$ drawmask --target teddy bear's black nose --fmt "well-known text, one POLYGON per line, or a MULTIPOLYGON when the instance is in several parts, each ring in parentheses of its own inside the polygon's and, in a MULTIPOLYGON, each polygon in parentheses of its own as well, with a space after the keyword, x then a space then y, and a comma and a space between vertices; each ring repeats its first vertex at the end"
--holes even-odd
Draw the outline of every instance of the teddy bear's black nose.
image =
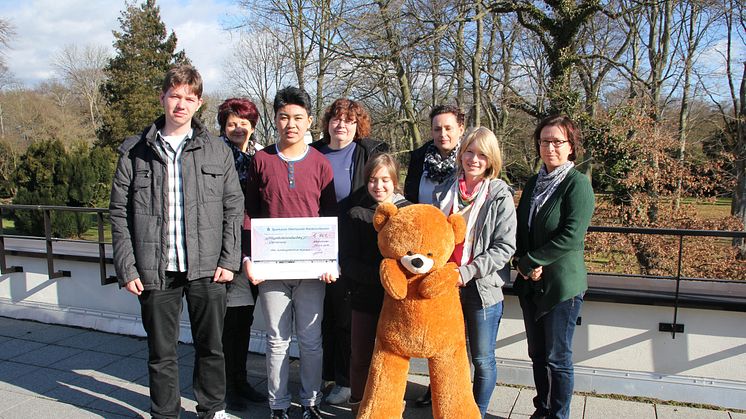
POLYGON ((423 262, 420 258, 415 258, 411 260, 411 264, 416 268, 420 268, 422 267, 424 263, 423 262))

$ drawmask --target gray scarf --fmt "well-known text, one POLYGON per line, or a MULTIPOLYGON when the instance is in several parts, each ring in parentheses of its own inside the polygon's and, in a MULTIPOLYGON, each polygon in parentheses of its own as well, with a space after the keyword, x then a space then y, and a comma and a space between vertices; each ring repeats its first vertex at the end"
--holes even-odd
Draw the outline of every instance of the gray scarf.
POLYGON ((575 167, 574 162, 569 161, 564 164, 554 169, 551 173, 547 173, 546 167, 543 163, 538 175, 538 177, 532 193, 528 224, 530 229, 533 217, 538 212, 562 182, 570 171, 575 167))

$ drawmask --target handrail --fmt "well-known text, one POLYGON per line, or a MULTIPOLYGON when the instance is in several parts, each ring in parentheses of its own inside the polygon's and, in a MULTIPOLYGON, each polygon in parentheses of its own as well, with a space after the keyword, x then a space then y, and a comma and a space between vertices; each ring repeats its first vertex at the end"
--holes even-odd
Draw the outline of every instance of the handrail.
POLYGON ((629 227, 617 226, 590 226, 588 232, 624 233, 631 234, 666 235, 702 236, 705 237, 723 237, 746 238, 746 231, 716 230, 696 230, 684 229, 662 228, 629 227))
POLYGON ((46 245, 47 272, 50 278, 70 277, 70 271, 55 271, 54 264, 53 242, 91 243, 98 244, 98 255, 101 285, 105 285, 118 282, 115 276, 107 276, 106 269, 106 263, 105 246, 112 243, 104 239, 104 216, 109 210, 105 208, 73 207, 48 205, 34 205, 9 204, 0 206, 0 274, 12 272, 22 272, 24 268, 16 266, 8 267, 6 261, 5 238, 36 240, 43 240, 46 245), (97 221, 98 240, 87 240, 53 237, 51 233, 52 228, 51 221, 51 211, 60 211, 86 213, 95 213, 97 221), (44 223, 45 236, 5 235, 2 223, 4 211, 23 210, 42 211, 44 223))

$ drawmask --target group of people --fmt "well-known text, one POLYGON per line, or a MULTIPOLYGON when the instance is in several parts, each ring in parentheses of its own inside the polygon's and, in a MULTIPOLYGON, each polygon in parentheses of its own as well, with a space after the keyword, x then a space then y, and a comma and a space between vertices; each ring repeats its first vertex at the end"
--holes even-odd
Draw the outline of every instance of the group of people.
MULTIPOLYGON (((516 210, 512 188, 500 179, 502 164, 501 148, 495 135, 484 126, 465 130, 465 115, 457 106, 435 106, 430 115, 432 140, 412 152, 402 195, 397 161, 384 142, 371 139, 371 117, 358 101, 338 98, 323 112, 321 140, 308 144, 303 140, 313 121, 310 96, 300 88, 288 87, 278 91, 273 103, 277 142, 264 148, 253 137, 260 115, 249 99, 230 98, 217 108, 222 141, 212 138, 194 115, 202 104, 202 79, 191 65, 173 67, 165 76, 160 99, 165 113, 138 136, 126 139, 121 146, 110 202, 115 267, 120 285, 138 297, 149 349, 148 366, 152 417, 177 418, 180 412, 177 345, 182 298, 186 297, 195 351, 193 386, 199 417, 226 418, 225 408, 243 410, 248 402, 268 402, 272 419, 287 419, 292 397, 288 389, 290 336, 296 336, 300 357, 300 400, 303 418, 320 419, 323 381, 333 384, 325 399, 330 404, 349 403, 355 411, 363 397, 384 295, 379 276, 380 254, 372 218, 379 203, 390 202, 400 207, 414 203, 433 204, 446 214, 461 213, 467 224, 466 240, 456 246, 450 260, 458 265, 461 302, 474 374, 472 393, 484 418, 497 378, 495 350, 503 306, 502 286, 509 281, 511 262, 519 274, 514 286, 522 308, 537 392, 534 418, 567 418, 573 387, 572 337, 587 285, 583 253, 584 236, 594 208, 593 190, 587 178, 574 169, 575 155, 581 147, 578 126, 566 116, 546 117, 535 129, 534 142, 543 167, 528 181, 516 210), (252 218, 338 216, 340 273, 329 272, 312 279, 263 280, 252 267, 250 234, 252 218), (246 363, 254 306, 259 302, 266 325, 267 397, 247 382, 246 363)), ((421 407, 429 404, 429 391, 416 401, 421 407)))

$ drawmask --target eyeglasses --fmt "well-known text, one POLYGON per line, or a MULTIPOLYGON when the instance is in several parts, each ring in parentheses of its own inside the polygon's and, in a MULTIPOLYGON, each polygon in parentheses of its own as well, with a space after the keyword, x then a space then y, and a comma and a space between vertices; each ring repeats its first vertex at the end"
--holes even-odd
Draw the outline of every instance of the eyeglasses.
POLYGON ((539 145, 544 148, 548 148, 550 144, 555 148, 559 148, 563 146, 565 144, 569 142, 568 140, 541 140, 540 142, 539 140, 539 145))
POLYGON ((329 122, 333 125, 340 125, 344 124, 347 126, 356 125, 358 121, 354 120, 350 120, 338 118, 332 118, 329 122))

